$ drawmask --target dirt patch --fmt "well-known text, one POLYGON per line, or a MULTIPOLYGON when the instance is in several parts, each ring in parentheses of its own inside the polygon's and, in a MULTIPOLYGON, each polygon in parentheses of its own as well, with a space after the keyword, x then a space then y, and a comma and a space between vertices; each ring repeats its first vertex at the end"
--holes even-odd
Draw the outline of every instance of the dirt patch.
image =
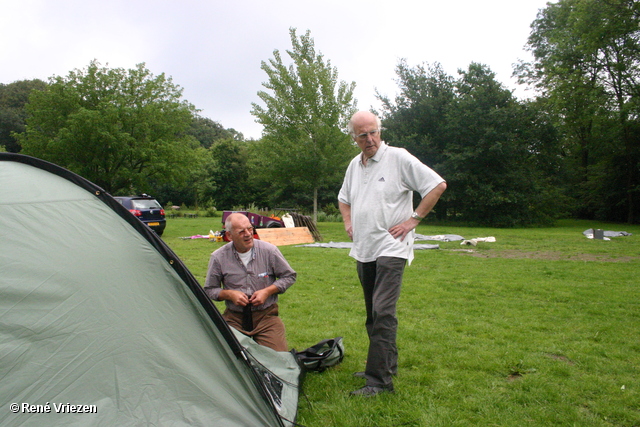
POLYGON ((521 364, 518 364, 517 366, 510 368, 510 372, 508 376, 507 375, 507 380, 511 382, 516 381, 520 379, 525 375, 529 374, 533 374, 537 372, 538 371, 534 368, 529 368, 525 369, 521 364))
POLYGON ((558 251, 524 251, 516 250, 484 251, 480 252, 470 249, 463 250, 453 250, 459 253, 476 257, 487 258, 522 259, 557 260, 588 261, 611 262, 628 262, 640 260, 640 256, 612 257, 606 255, 586 254, 568 254, 558 251))
POLYGON ((508 381, 511 382, 518 380, 522 378, 522 374, 518 373, 511 373, 507 378, 508 381))

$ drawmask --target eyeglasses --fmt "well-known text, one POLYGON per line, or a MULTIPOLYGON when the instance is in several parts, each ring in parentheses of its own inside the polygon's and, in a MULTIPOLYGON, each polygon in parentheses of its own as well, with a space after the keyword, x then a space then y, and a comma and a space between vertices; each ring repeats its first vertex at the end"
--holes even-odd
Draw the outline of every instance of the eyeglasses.
POLYGON ((371 131, 362 133, 355 136, 356 139, 360 140, 364 140, 369 136, 373 137, 377 135, 380 131, 380 129, 376 129, 371 131))
POLYGON ((244 234, 245 232, 252 235, 253 233, 254 235, 255 228, 252 226, 247 228, 241 229, 235 229, 234 231, 238 234, 244 234))

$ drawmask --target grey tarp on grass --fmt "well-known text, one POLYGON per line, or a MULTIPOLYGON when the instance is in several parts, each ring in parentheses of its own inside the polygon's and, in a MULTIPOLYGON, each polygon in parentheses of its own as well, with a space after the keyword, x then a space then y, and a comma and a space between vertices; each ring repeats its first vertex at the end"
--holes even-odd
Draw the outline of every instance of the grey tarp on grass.
MULTIPOLYGON (((317 243, 309 244, 297 245, 297 247, 317 247, 321 248, 344 249, 348 249, 353 246, 353 242, 329 242, 327 243, 317 243)), ((439 245, 427 244, 414 244, 414 250, 433 249, 439 249, 439 245)))
MULTIPOLYGON (((632 234, 625 231, 614 231, 607 230, 603 231, 603 236, 606 237, 616 237, 627 236, 631 236, 632 234)), ((594 229, 588 229, 583 232, 583 235, 589 238, 593 238, 594 234, 594 229)))
MULTIPOLYGON (((414 241, 440 241, 447 242, 460 240, 464 240, 464 237, 458 235, 450 234, 431 236, 427 236, 420 234, 416 234, 414 241)), ((334 242, 332 241, 327 243, 318 243, 299 245, 301 247, 313 247, 341 249, 348 249, 352 247, 353 243, 351 242, 334 242)), ((435 244, 414 244, 414 250, 435 249, 439 249, 439 245, 435 244)))
MULTIPOLYGON (((199 294, 197 282, 188 284, 190 274, 161 240, 136 219, 118 211, 117 201, 111 207, 108 195, 90 192, 76 184, 83 180, 76 175, 69 179, 38 167, 39 163, 0 152, 0 408, 0 422, 3 426, 106 425, 275 426, 292 424, 279 418, 295 419, 297 408, 297 384, 287 385, 279 406, 267 397, 270 392, 248 361, 252 356, 242 348, 211 303, 199 294), (71 409, 68 405, 88 405, 93 413, 57 413, 61 409, 71 409), (11 403, 20 405, 17 414, 10 410, 11 403)), ((296 378, 299 369, 292 358, 281 366, 296 378)))

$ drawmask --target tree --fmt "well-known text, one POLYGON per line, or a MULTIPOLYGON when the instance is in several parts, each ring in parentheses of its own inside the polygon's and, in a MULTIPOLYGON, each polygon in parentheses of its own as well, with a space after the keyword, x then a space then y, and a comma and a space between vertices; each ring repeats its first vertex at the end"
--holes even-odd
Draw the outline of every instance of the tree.
POLYGON ((32 90, 44 90, 47 84, 40 79, 18 81, 8 84, 0 84, 0 146, 4 146, 8 152, 18 153, 21 148, 13 135, 15 133, 20 133, 25 131, 26 112, 24 107, 32 90))
POLYGON ((553 177, 549 175, 550 167, 545 165, 557 152, 553 130, 545 130, 545 123, 525 104, 518 102, 509 90, 495 80, 495 74, 486 66, 472 63, 466 71, 459 71, 461 77, 456 83, 457 97, 448 122, 450 140, 446 148, 446 163, 453 172, 451 187, 460 187, 456 207, 468 218, 482 218, 484 223, 495 226, 516 226, 548 223, 556 217, 561 199, 555 187, 548 184, 553 177), (551 156, 544 155, 550 150, 551 156))
POLYGON ((228 139, 216 142, 210 149, 210 155, 214 161, 212 163, 208 173, 208 177, 211 181, 210 192, 210 198, 215 201, 217 207, 223 209, 232 209, 234 206, 247 205, 253 201, 250 198, 252 194, 249 190, 248 180, 249 172, 247 166, 247 162, 246 143, 228 139))
POLYGON ((264 107, 253 102, 252 113, 264 127, 262 146, 263 161, 259 168, 268 175, 275 188, 294 188, 298 191, 313 191, 313 202, 314 220, 317 220, 317 201, 319 189, 329 187, 340 181, 349 161, 356 152, 346 131, 348 121, 355 110, 353 95, 355 83, 338 82, 337 70, 331 66, 330 61, 325 61, 322 54, 316 54, 313 41, 308 30, 299 40, 293 27, 290 32, 293 49, 286 51, 294 62, 289 67, 285 65, 278 50, 274 50, 274 58, 262 63, 261 68, 267 73, 268 81, 262 85, 271 92, 261 91, 257 95, 266 103, 264 107))
POLYGON ((382 101, 385 115, 390 120, 385 120, 385 138, 391 141, 396 141, 417 157, 436 168, 444 159, 443 155, 447 141, 446 134, 446 125, 450 111, 456 96, 454 79, 446 73, 438 62, 432 65, 426 64, 420 64, 413 68, 408 65, 405 60, 401 60, 396 68, 397 80, 401 93, 392 101, 388 97, 378 94, 378 98, 382 101))
MULTIPOLYGON (((226 191, 228 183, 222 183, 219 187, 216 181, 218 167, 225 166, 224 158, 215 158, 213 147, 220 143, 243 143, 243 135, 233 129, 226 129, 219 123, 208 118, 195 115, 187 134, 196 139, 200 145, 196 150, 198 160, 189 165, 189 169, 186 180, 179 185, 175 183, 168 183, 156 185, 153 192, 159 198, 179 205, 183 204, 196 207, 197 209, 215 207, 219 209, 227 207, 226 202, 221 200, 218 196, 220 191, 226 191)), ((245 195, 244 191, 240 194, 236 193, 237 197, 245 195)))
POLYGON ((520 65, 516 72, 522 81, 535 85, 559 118, 565 134, 567 151, 573 158, 578 159, 582 172, 576 190, 582 200, 601 200, 600 205, 587 205, 591 214, 604 219, 617 220, 616 216, 600 216, 598 213, 624 210, 627 222, 637 222, 640 208, 640 142, 636 135, 640 116, 640 3, 636 0, 561 0, 540 11, 532 26, 532 32, 526 45, 534 57, 533 63, 520 65), (615 206, 614 211, 605 206, 615 206))
POLYGON ((225 129, 220 123, 216 122, 209 118, 203 117, 196 115, 193 119, 188 134, 194 136, 199 142, 202 147, 209 148, 217 141, 228 139, 240 140, 244 140, 243 134, 232 129, 225 129))
POLYGON ((509 226, 548 223, 557 215, 562 198, 551 182, 558 173, 554 158, 557 139, 552 127, 544 117, 528 104, 519 103, 508 90, 495 80, 495 74, 486 66, 472 62, 467 70, 459 71, 460 78, 456 80, 445 74, 439 64, 410 68, 402 60, 396 70, 401 91, 394 102, 382 97, 385 110, 383 122, 389 142, 408 149, 421 160, 432 167, 448 181, 448 189, 439 202, 435 213, 437 218, 454 220, 491 226, 509 226))
POLYGON ((196 153, 197 141, 186 133, 192 122, 194 107, 181 99, 182 90, 163 74, 155 76, 141 64, 130 70, 105 68, 94 59, 85 70, 74 70, 66 77, 52 77, 46 90, 33 92, 26 107, 28 113, 26 131, 17 136, 24 153, 42 158, 67 168, 96 183, 110 193, 129 192, 149 192, 152 186, 183 182, 187 174, 198 160, 196 153))

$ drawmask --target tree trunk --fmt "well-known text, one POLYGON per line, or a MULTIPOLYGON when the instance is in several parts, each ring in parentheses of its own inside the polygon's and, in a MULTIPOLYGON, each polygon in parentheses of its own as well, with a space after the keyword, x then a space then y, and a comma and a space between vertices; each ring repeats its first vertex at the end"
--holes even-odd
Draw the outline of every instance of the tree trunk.
POLYGON ((318 191, 317 186, 315 189, 314 187, 313 206, 313 220, 314 224, 317 224, 317 205, 318 191))

